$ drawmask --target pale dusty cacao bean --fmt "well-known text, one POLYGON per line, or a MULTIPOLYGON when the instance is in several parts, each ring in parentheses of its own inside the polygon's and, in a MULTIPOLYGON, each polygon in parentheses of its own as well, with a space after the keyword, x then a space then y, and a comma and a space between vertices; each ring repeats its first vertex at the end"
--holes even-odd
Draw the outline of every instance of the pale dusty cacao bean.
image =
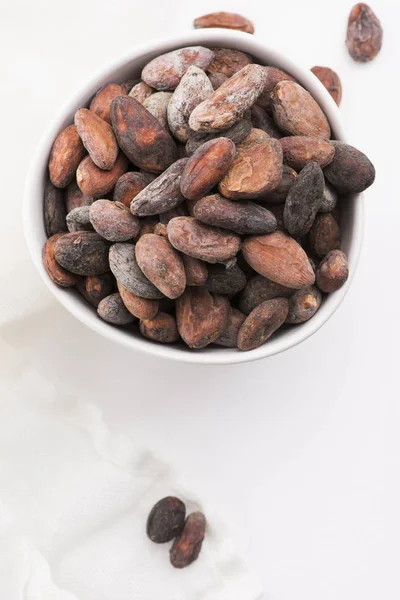
POLYGON ((66 212, 69 213, 75 208, 84 206, 88 206, 93 203, 94 199, 92 196, 88 196, 82 193, 76 181, 74 180, 68 185, 66 189, 65 202, 66 212))
POLYGON ((271 66, 265 66, 264 69, 266 73, 266 82, 262 94, 258 97, 257 101, 257 105, 262 106, 267 112, 272 112, 272 93, 276 85, 281 81, 289 80, 290 81, 295 81, 295 79, 287 73, 281 70, 271 66))
POLYGON ((308 164, 302 169, 289 191, 286 199, 284 211, 284 225, 291 235, 305 235, 310 229, 314 221, 322 200, 325 184, 324 177, 321 169, 317 163, 313 162, 308 164))
POLYGON ((189 156, 193 154, 200 146, 208 141, 221 137, 227 138, 233 141, 237 145, 243 142, 249 135, 252 129, 252 125, 251 120, 247 118, 243 118, 231 127, 214 133, 207 134, 196 132, 190 132, 188 141, 186 145, 186 151, 189 156))
POLYGON ((209 192, 225 175, 233 163, 236 153, 235 144, 228 138, 221 137, 207 142, 198 148, 190 158, 188 159, 183 171, 180 184, 182 194, 186 198, 192 200, 196 200, 201 198, 209 192))
POLYGON ((157 57, 148 63, 144 68, 142 72, 142 79, 150 86, 160 91, 174 90, 178 85, 182 77, 190 66, 196 66, 203 70, 207 68, 214 58, 213 52, 207 48, 199 46, 193 46, 179 49, 162 55, 157 57))
POLYGON ((204 287, 210 292, 215 294, 230 295, 234 295, 243 289, 247 282, 244 272, 236 265, 228 269, 223 265, 216 264, 208 266, 208 277, 204 287))
POLYGON ((67 227, 69 232, 84 231, 93 231, 93 228, 91 224, 89 215, 90 207, 88 206, 82 206, 74 209, 68 213, 66 219, 67 227))
POLYGON ((255 64, 250 64, 243 68, 230 78, 213 93, 209 98, 198 105, 193 111, 189 119, 189 126, 196 131, 212 132, 230 127, 242 118, 246 110, 252 106, 264 88, 266 77, 263 67, 255 64))
POLYGON ((336 221, 330 213, 324 213, 317 216, 311 229, 308 236, 308 240, 310 248, 318 257, 322 258, 332 250, 336 250, 340 248, 340 230, 336 221))
POLYGON ((331 142, 314 136, 291 136, 281 138, 280 141, 282 147, 284 160, 289 166, 298 171, 311 162, 316 162, 322 168, 329 164, 333 159, 335 151, 331 142))
POLYGON ((332 141, 335 151, 333 160, 324 170, 324 175, 333 186, 341 193, 359 193, 371 186, 375 179, 375 168, 367 156, 355 148, 343 142, 332 141))
POLYGON ((293 288, 288 288, 260 275, 254 275, 247 283, 240 296, 239 305, 240 310, 247 315, 257 306, 265 301, 277 298, 289 298, 294 292, 293 288))
POLYGON ((198 29, 201 28, 223 28, 236 30, 245 32, 250 34, 254 34, 255 29, 252 22, 240 14, 228 12, 213 12, 205 15, 194 20, 194 28, 198 29))
POLYGON ((262 236, 256 236, 248 238, 242 243, 242 252, 245 259, 256 272, 284 286, 296 289, 300 289, 313 284, 315 280, 315 276, 306 254, 302 248, 294 239, 282 232, 278 231, 273 233, 262 236))
POLYGON ((242 325, 246 318, 246 315, 234 308, 231 308, 229 313, 228 320, 223 331, 214 342, 215 344, 226 347, 237 347, 237 340, 239 331, 242 325))
POLYGON ((131 323, 136 319, 125 307, 119 293, 114 293, 101 300, 97 309, 98 315, 104 320, 114 325, 126 325, 131 323))
POLYGON ((209 263, 213 263, 224 262, 234 257, 238 252, 240 245, 240 237, 228 231, 206 225, 191 217, 177 217, 168 222, 168 238, 172 245, 178 250, 193 257, 209 263))
POLYGON ((221 85, 227 81, 228 77, 222 73, 218 72, 214 72, 216 73, 210 73, 208 76, 214 90, 218 89, 221 85))
POLYGON ((116 202, 120 202, 129 208, 131 202, 137 195, 141 191, 149 184, 148 180, 141 172, 127 172, 120 177, 116 183, 113 195, 113 200, 116 202))
POLYGON ((278 139, 282 137, 282 133, 278 129, 275 124, 273 120, 261 106, 254 104, 251 109, 251 117, 254 128, 263 130, 265 132, 271 137, 278 139))
POLYGON ((318 267, 316 275, 316 282, 320 290, 327 293, 333 292, 341 288, 347 280, 349 275, 347 256, 341 250, 333 250, 326 255, 321 262, 318 267))
POLYGON ((310 94, 298 84, 292 81, 282 81, 275 86, 272 96, 272 107, 274 119, 280 129, 294 135, 314 136, 323 138, 329 140, 331 133, 329 123, 321 108, 310 94))
POLYGON ((184 265, 186 277, 186 281, 188 286, 203 286, 207 280, 208 274, 208 270, 207 265, 203 262, 195 258, 185 254, 182 254, 182 260, 184 265))
POLYGON ((78 167, 76 174, 78 184, 83 194, 97 198, 103 197, 107 194, 112 191, 116 183, 123 173, 125 173, 128 167, 128 161, 122 152, 120 152, 112 170, 106 171, 98 168, 93 162, 89 156, 85 157, 78 167))
POLYGON ((54 254, 54 248, 56 243, 65 233, 57 233, 49 238, 43 248, 42 255, 43 263, 46 271, 52 281, 62 287, 70 287, 76 284, 77 278, 76 276, 59 265, 55 259, 54 254))
MULTIPOLYGON (((249 144, 248 140, 254 134, 250 134, 242 144, 237 147, 237 154, 229 170, 225 176, 220 182, 219 186, 219 190, 222 195, 232 200, 256 198, 277 187, 281 181, 283 160, 282 149, 278 140, 270 138, 249 144)), ((252 130, 257 132, 262 130, 252 130)))
POLYGON ((161 343, 173 343, 179 339, 179 335, 175 318, 171 315, 166 313, 160 312, 153 319, 140 320, 140 330, 143 336, 154 341, 161 343))
POLYGON ((177 159, 177 150, 176 145, 170 134, 164 129, 153 115, 131 96, 121 96, 114 99, 111 105, 111 120, 118 143, 125 155, 138 167, 150 172, 159 173, 163 171, 177 159))
POLYGON ((229 302, 227 298, 210 294, 206 289, 198 287, 187 287, 183 295, 176 300, 176 315, 179 334, 185 342, 191 348, 202 348, 213 342, 222 332, 226 324, 229 314, 229 302))
POLYGON ((123 302, 128 311, 133 315, 139 319, 154 319, 158 312, 159 304, 157 300, 153 300, 141 297, 136 295, 130 291, 119 282, 117 280, 117 286, 123 302))
POLYGON ((152 95, 153 89, 144 82, 142 81, 133 86, 128 95, 136 100, 142 105, 146 99, 152 95))
POLYGON ((305 322, 314 316, 321 304, 322 298, 321 292, 314 286, 310 286, 304 289, 296 291, 289 300, 289 311, 286 319, 286 323, 293 324, 299 324, 305 322))
POLYGON ((297 172, 290 167, 284 164, 282 170, 282 177, 280 182, 277 187, 270 191, 257 198, 257 201, 268 204, 282 204, 286 200, 288 193, 294 182, 297 176, 297 172))
POLYGON ((183 76, 172 97, 169 103, 167 113, 169 126, 172 133, 180 142, 185 143, 188 141, 190 129, 188 122, 191 114, 195 107, 210 96, 213 92, 213 88, 211 83, 204 71, 195 66, 191 66, 183 76))
POLYGON ((136 259, 139 266, 144 274, 163 294, 169 298, 174 299, 178 297, 184 292, 186 285, 186 277, 183 263, 178 253, 171 245, 168 240, 155 234, 148 234, 141 237, 136 244, 136 259))
POLYGON ((106 121, 107 123, 111 124, 110 108, 112 100, 118 96, 126 95, 127 91, 120 85, 112 83, 101 88, 96 94, 92 100, 90 106, 90 110, 106 121))
POLYGON ((337 73, 331 69, 327 67, 316 66, 310 69, 314 74, 321 82, 330 94, 334 100, 337 105, 340 105, 341 100, 342 96, 342 87, 340 79, 337 73))
POLYGON ((349 52, 354 61, 365 62, 371 61, 380 51, 382 44, 383 31, 380 22, 370 7, 364 3, 358 3, 353 8, 349 16, 346 43, 349 52))
POLYGON ((135 254, 135 245, 126 243, 117 243, 110 246, 109 257, 109 262, 110 268, 118 283, 120 283, 132 293, 141 297, 155 300, 163 297, 163 295, 146 277, 138 265, 135 254))
POLYGON ((97 233, 85 231, 65 234, 56 242, 54 249, 54 255, 57 262, 69 271, 78 275, 99 275, 105 273, 109 270, 108 257, 108 252, 109 246, 97 233))
POLYGON ((66 218, 66 213, 63 194, 61 190, 57 188, 49 181, 46 184, 44 194, 44 220, 46 233, 49 238, 57 233, 58 233, 67 231, 66 218))
POLYGON ((58 188, 64 188, 73 180, 77 168, 86 153, 85 149, 82 142, 75 125, 70 125, 63 130, 57 137, 52 147, 49 162, 49 174, 51 182, 58 188))
POLYGON ((264 302, 258 306, 251 312, 243 323, 239 331, 237 340, 238 348, 243 351, 247 351, 252 350, 264 344, 281 325, 285 322, 288 312, 289 305, 287 298, 276 298, 264 302))
POLYGON ((276 219, 270 211, 252 202, 236 202, 229 200, 218 194, 206 196, 195 202, 191 214, 198 220, 206 224, 228 229, 242 235, 270 233, 276 229, 277 225, 276 219))
POLYGON ((166 212, 174 208, 184 200, 180 187, 181 181, 182 173, 187 163, 188 159, 179 159, 138 194, 136 196, 131 203, 130 209, 133 214, 141 217, 155 215, 166 212))
POLYGON ((144 100, 143 105, 158 121, 164 129, 168 130, 168 106, 173 94, 170 92, 158 92, 153 94, 144 100))
POLYGON ((336 208, 338 200, 338 195, 335 189, 325 180, 325 187, 321 204, 319 209, 319 213, 323 213, 330 212, 336 208))
POLYGON ((121 242, 129 240, 137 236, 140 228, 139 219, 132 214, 129 209, 123 203, 100 199, 96 201, 89 207, 90 221, 97 233, 107 240, 113 242, 121 242))
POLYGON ((207 71, 209 73, 221 73, 229 78, 244 67, 249 64, 253 63, 252 57, 238 50, 223 48, 213 48, 214 56, 213 62, 208 66, 207 71))

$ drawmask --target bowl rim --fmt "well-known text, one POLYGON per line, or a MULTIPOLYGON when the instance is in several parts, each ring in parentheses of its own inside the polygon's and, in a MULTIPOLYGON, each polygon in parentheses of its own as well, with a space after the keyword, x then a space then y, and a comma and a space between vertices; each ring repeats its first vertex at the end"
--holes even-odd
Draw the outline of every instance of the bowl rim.
POLYGON ((198 350, 155 343, 145 338, 140 338, 102 321, 91 307, 87 307, 71 293, 53 283, 47 275, 42 262, 43 232, 39 231, 41 225, 33 226, 37 219, 38 191, 43 188, 43 167, 47 170, 49 152, 57 133, 71 121, 70 116, 82 102, 82 98, 89 98, 98 88, 112 81, 114 73, 132 63, 139 61, 147 55, 161 54, 176 48, 193 45, 201 45, 236 48, 254 55, 269 54, 268 63, 276 65, 294 75, 321 105, 335 133, 335 139, 346 141, 342 128, 338 107, 326 89, 311 71, 289 58, 278 50, 270 48, 255 36, 246 33, 224 29, 199 29, 172 36, 160 38, 134 46, 130 51, 114 59, 101 68, 74 93, 51 121, 42 136, 31 163, 25 185, 23 205, 23 227, 25 239, 32 260, 46 286, 62 305, 81 322, 110 340, 134 350, 141 351, 156 357, 197 364, 235 364, 248 362, 275 355, 296 346, 318 331, 334 313, 342 302, 353 281, 362 245, 364 222, 363 194, 355 194, 352 202, 353 218, 351 241, 348 253, 350 275, 344 286, 326 298, 321 308, 311 320, 286 330, 279 337, 274 337, 265 344, 249 352, 243 352, 231 348, 215 347, 198 350))

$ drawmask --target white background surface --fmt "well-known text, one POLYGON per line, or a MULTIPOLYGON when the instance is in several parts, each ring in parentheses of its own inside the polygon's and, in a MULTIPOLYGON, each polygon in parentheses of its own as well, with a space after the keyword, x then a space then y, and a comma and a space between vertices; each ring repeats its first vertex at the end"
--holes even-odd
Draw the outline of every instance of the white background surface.
POLYGON ((188 29, 194 17, 216 9, 238 10, 256 22, 257 35, 309 67, 316 64, 332 66, 340 74, 344 88, 342 105, 343 123, 350 141, 370 156, 377 168, 377 182, 366 194, 366 226, 364 247, 354 284, 340 309, 321 331, 297 348, 263 362, 231 367, 200 367, 157 361, 112 345, 81 325, 56 304, 49 302, 45 321, 30 319, 17 335, 11 325, 5 325, 0 334, 34 364, 59 389, 98 404, 112 430, 147 445, 197 481, 198 489, 205 488, 217 511, 235 525, 237 535, 264 579, 266 600, 376 600, 399 600, 400 588, 398 576, 400 524, 400 402, 398 384, 400 309, 398 143, 400 133, 398 85, 400 7, 397 0, 375 0, 373 5, 384 27, 384 46, 376 60, 366 66, 352 62, 343 43, 351 1, 262 2, 258 0, 215 2, 113 0, 109 2, 69 0, 14 1, 8 4, 1 0, 0 41, 2 72, 0 155, 2 168, 0 239, 1 297, 13 289, 28 297, 31 284, 38 285, 35 273, 22 282, 10 267, 12 255, 22 264, 28 260, 21 236, 20 210, 25 175, 40 133, 61 105, 98 67, 142 41, 188 29), (4 247, 1 241, 11 227, 15 232, 15 248, 4 247))

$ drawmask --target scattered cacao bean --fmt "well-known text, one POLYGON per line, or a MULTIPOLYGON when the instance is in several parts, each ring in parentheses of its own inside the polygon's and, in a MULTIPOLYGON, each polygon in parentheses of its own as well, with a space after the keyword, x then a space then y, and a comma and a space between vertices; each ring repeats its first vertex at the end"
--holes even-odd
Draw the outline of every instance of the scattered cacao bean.
POLYGON ((347 48, 351 56, 355 61, 366 62, 373 60, 380 51, 382 44, 383 31, 380 22, 370 7, 364 3, 358 3, 353 7, 349 16, 346 42, 347 48))
POLYGON ((201 551, 202 544, 205 536, 206 524, 206 520, 204 516, 201 512, 194 512, 187 518, 182 532, 175 540, 170 550, 170 560, 172 565, 176 568, 185 568, 194 562, 198 557, 201 551))
POLYGON ((310 69, 314 74, 321 82, 333 98, 337 105, 341 105, 340 104, 342 96, 342 87, 340 79, 337 73, 328 67, 316 66, 310 69))
POLYGON ((205 15, 194 20, 194 28, 198 29, 201 28, 226 28, 245 32, 253 35, 255 30, 253 23, 241 15, 235 13, 225 12, 213 12, 205 15))

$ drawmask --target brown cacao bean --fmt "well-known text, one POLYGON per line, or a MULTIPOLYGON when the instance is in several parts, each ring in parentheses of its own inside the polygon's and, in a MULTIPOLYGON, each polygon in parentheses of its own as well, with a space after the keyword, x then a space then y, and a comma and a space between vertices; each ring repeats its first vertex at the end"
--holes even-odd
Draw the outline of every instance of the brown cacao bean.
POLYGON ((234 295, 243 289, 246 285, 247 281, 244 272, 236 265, 234 265, 228 269, 223 265, 216 264, 208 266, 208 277, 204 287, 211 293, 226 295, 234 295))
POLYGON ((150 86, 160 91, 174 90, 178 85, 182 77, 190 66, 195 66, 203 70, 207 68, 214 58, 213 52, 207 48, 199 46, 193 46, 179 49, 162 55, 157 57, 148 63, 144 68, 142 72, 142 79, 150 86))
POLYGON ((327 293, 333 292, 341 288, 347 280, 349 273, 347 257, 341 250, 333 250, 326 255, 321 262, 318 267, 316 275, 316 282, 320 290, 327 293))
POLYGON ((77 168, 86 153, 85 149, 82 142, 75 125, 70 125, 63 130, 57 137, 52 147, 49 162, 49 173, 50 179, 54 186, 61 188, 65 188, 73 179, 77 168))
POLYGON ((81 206, 83 207, 78 207, 69 212, 66 218, 67 227, 69 232, 84 231, 93 231, 93 228, 91 224, 89 214, 90 210, 90 206, 81 206))
POLYGON ((380 51, 382 44, 383 31, 380 22, 370 7, 364 3, 358 3, 353 7, 349 16, 346 43, 349 52, 351 56, 355 61, 364 62, 371 61, 380 51))
POLYGON ((324 176, 320 167, 317 163, 313 162, 308 164, 302 169, 289 191, 286 199, 284 211, 284 225, 291 235, 305 235, 310 229, 315 219, 317 213, 321 204, 325 186, 324 176))
POLYGON ((140 320, 140 330, 143 336, 154 341, 161 343, 173 343, 179 339, 179 335, 175 318, 168 313, 160 312, 152 319, 140 320))
POLYGON ((137 236, 140 228, 139 219, 132 214, 129 209, 123 203, 100 199, 95 202, 89 207, 90 221, 97 233, 107 240, 113 242, 121 242, 129 240, 137 236))
POLYGON ((228 79, 237 72, 247 65, 254 63, 251 57, 243 52, 234 49, 220 48, 213 48, 214 55, 214 59, 207 69, 208 73, 223 73, 228 79))
POLYGON ((308 240, 310 248, 318 257, 322 258, 332 250, 336 250, 340 248, 340 230, 336 221, 330 213, 324 213, 317 216, 312 227, 311 228, 308 236, 308 240))
POLYGON ((250 34, 254 34, 255 30, 253 23, 251 21, 239 14, 228 12, 213 12, 205 15, 194 20, 194 29, 205 28, 223 28, 236 30, 245 32, 250 34))
POLYGON ((175 540, 170 550, 170 560, 172 565, 176 568, 185 568, 194 562, 198 557, 200 553, 205 534, 206 526, 206 520, 203 514, 199 512, 193 512, 186 520, 183 531, 175 540))
POLYGON ((163 297, 163 295, 146 277, 138 265, 136 258, 134 245, 127 243, 116 243, 111 246, 109 253, 109 262, 110 268, 118 283, 120 283, 131 292, 136 295, 141 297, 155 300, 163 297))
POLYGON ((123 302, 128 311, 133 315, 139 319, 154 319, 158 312, 159 306, 158 301, 140 297, 134 294, 126 288, 119 282, 116 283, 123 302))
POLYGON ((318 137, 308 136, 290 136, 281 138, 280 141, 282 147, 284 160, 289 166, 298 171, 311 162, 316 162, 322 168, 329 164, 333 159, 335 151, 331 142, 318 137))
POLYGON ((65 201, 65 205, 67 214, 75 208, 85 206, 89 206, 93 203, 94 199, 93 197, 83 194, 78 185, 76 181, 74 180, 67 186, 66 190, 65 201))
POLYGON ((141 191, 148 185, 149 181, 142 173, 136 172, 127 172, 120 177, 117 182, 114 189, 113 198, 114 202, 120 202, 129 208, 131 202, 137 195, 141 191))
POLYGON ((109 270, 108 257, 108 252, 109 246, 97 233, 85 231, 64 234, 56 243, 54 249, 54 255, 57 262, 67 270, 78 275, 99 275, 105 273, 109 270))
POLYGON ((305 322, 314 316, 321 304, 322 296, 317 287, 313 286, 308 287, 297 291, 289 298, 289 311, 286 319, 286 323, 293 324, 299 324, 305 322))
POLYGON ((130 209, 133 214, 141 217, 154 215, 166 212, 178 206, 184 199, 180 187, 182 174, 187 163, 188 159, 179 159, 152 182, 147 185, 147 187, 137 194, 131 203, 130 209))
POLYGON ((239 331, 246 317, 243 313, 236 309, 231 307, 226 326, 222 332, 215 341, 214 343, 221 346, 228 347, 237 347, 237 340, 239 331))
POLYGON ((163 294, 169 298, 174 299, 178 297, 184 292, 186 285, 186 277, 183 263, 179 255, 171 245, 168 240, 155 234, 146 234, 139 239, 136 245, 136 259, 139 266, 144 274, 163 294))
POLYGON ((185 254, 182 254, 182 260, 184 265, 186 277, 186 281, 188 286, 203 286, 207 280, 208 274, 208 270, 207 265, 203 262, 195 258, 185 254))
POLYGON ((335 151, 333 160, 324 170, 324 175, 333 186, 341 193, 359 193, 371 186, 375 179, 375 168, 365 154, 350 145, 337 141, 332 141, 335 151))
POLYGON ((42 257, 44 266, 48 275, 53 282, 62 287, 70 287, 76 284, 77 278, 76 276, 59 265, 55 259, 54 254, 54 248, 56 243, 65 233, 57 233, 49 238, 43 248, 42 257))
POLYGON ((126 95, 127 91, 120 85, 112 83, 100 88, 92 100, 90 106, 90 110, 111 125, 111 120, 110 111, 111 103, 113 99, 119 96, 126 95))
POLYGON ((114 133, 110 125, 91 111, 82 107, 75 112, 75 125, 83 143, 91 158, 95 165, 104 170, 111 170, 113 167, 117 158, 119 149, 117 143, 114 133))
POLYGON ((268 300, 276 298, 289 298, 294 292, 293 288, 286 287, 275 282, 260 275, 254 275, 247 283, 240 296, 239 305, 240 310, 247 315, 260 304, 268 300))
POLYGON ((61 190, 57 188, 49 181, 46 184, 44 194, 44 223, 47 236, 50 237, 58 233, 67 231, 66 218, 66 213, 63 194, 61 190))
POLYGON ((79 165, 76 174, 77 182, 83 194, 97 198, 103 197, 111 191, 122 174, 126 172, 128 167, 128 161, 122 152, 120 152, 114 165, 112 170, 106 171, 98 168, 93 162, 89 156, 85 157, 79 165))
POLYGON ((104 320, 111 324, 120 326, 130 324, 136 319, 126 308, 123 303, 119 293, 114 293, 101 300, 97 308, 98 315, 104 320))
POLYGON ((327 67, 316 66, 310 69, 314 74, 321 82, 333 98, 337 105, 340 105, 341 100, 342 96, 342 87, 340 79, 337 73, 331 69, 327 67))
POLYGON ((156 503, 152 509, 147 520, 146 531, 150 540, 156 543, 165 543, 171 541, 182 532, 185 523, 186 509, 184 503, 179 499, 175 497, 166 497, 156 503))
POLYGON ((258 306, 251 312, 243 323, 239 331, 237 341, 239 350, 246 351, 255 349, 265 343, 272 335, 285 321, 288 314, 289 304, 287 298, 276 298, 264 302, 258 306))
POLYGON ((229 303, 228 299, 222 296, 211 295, 206 289, 198 287, 188 287, 182 295, 176 300, 176 315, 179 334, 185 342, 191 348, 202 348, 213 342, 222 332, 226 324, 229 314, 229 303))

